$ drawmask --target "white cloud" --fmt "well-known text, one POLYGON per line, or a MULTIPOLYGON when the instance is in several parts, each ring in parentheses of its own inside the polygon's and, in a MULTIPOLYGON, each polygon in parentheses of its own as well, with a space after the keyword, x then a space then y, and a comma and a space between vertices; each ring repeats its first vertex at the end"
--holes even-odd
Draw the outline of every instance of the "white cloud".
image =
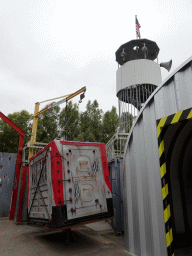
MULTIPOLYGON (((112 105, 118 106, 116 95, 116 76, 117 64, 115 60, 115 53, 119 46, 135 38, 135 14, 137 14, 141 27, 141 38, 147 38, 156 42, 160 48, 159 63, 173 59, 173 68, 175 68, 192 54, 191 48, 192 40, 190 34, 192 27, 192 5, 190 1, 173 0, 169 1, 158 0, 142 1, 133 4, 124 0, 116 1, 94 1, 36 0, 21 0, 15 1, 7 0, 0 3, 0 104, 0 110, 6 114, 25 109, 33 113, 35 102, 61 96, 75 91, 87 85, 86 97, 80 107, 81 111, 85 108, 87 101, 97 99, 101 108, 105 111, 111 109, 112 105)), ((162 70, 163 79, 169 74, 166 70, 162 70)), ((78 96, 73 102, 79 101, 78 96)))

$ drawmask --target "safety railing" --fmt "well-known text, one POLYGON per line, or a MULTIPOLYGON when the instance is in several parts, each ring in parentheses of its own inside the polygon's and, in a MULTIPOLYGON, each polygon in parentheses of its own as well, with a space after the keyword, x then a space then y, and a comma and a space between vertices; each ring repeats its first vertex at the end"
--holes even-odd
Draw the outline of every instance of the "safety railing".
POLYGON ((116 158, 123 158, 124 152, 125 142, 126 144, 127 138, 129 133, 118 133, 118 132, 113 135, 113 136, 108 142, 106 145, 106 150, 108 163, 112 161, 116 158))

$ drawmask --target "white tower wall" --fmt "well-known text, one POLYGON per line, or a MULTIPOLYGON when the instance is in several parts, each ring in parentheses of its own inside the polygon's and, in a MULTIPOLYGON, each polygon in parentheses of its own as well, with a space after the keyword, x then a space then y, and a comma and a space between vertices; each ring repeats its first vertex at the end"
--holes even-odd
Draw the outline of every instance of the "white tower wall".
POLYGON ((160 67, 159 64, 151 60, 145 59, 141 59, 137 60, 129 61, 119 68, 116 73, 116 94, 121 90, 129 87, 134 85, 143 84, 150 84, 158 86, 162 82, 161 73, 160 67))

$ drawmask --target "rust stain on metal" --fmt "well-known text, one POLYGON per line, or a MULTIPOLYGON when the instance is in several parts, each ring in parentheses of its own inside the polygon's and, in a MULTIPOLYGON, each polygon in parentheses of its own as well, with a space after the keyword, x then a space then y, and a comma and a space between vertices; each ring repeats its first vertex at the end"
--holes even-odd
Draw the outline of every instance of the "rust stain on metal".
POLYGON ((0 171, 3 167, 3 165, 0 165, 0 171))
POLYGON ((12 161, 11 156, 10 154, 9 159, 9 161, 12 161))
POLYGON ((89 188, 83 188, 83 193, 87 193, 86 194, 87 197, 89 195, 90 197, 91 193, 91 189, 89 188))
POLYGON ((79 165, 80 169, 86 169, 88 166, 88 161, 79 161, 79 165))

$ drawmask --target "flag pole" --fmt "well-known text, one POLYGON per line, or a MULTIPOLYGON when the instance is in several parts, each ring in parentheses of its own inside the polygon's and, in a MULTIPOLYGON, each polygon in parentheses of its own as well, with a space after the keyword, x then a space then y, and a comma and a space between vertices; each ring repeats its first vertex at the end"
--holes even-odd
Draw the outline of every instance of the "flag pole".
MULTIPOLYGON (((136 27, 136 23, 137 15, 135 15, 135 29, 136 27)), ((137 32, 136 30, 136 39, 138 39, 137 32)))

